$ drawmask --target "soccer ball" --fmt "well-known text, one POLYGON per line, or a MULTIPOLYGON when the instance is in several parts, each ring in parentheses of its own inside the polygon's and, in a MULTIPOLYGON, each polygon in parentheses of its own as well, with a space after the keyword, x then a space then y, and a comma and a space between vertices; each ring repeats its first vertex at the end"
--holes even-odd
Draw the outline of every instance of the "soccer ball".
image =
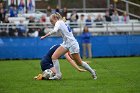
POLYGON ((45 79, 48 79, 53 76, 53 72, 49 69, 47 69, 42 73, 42 77, 45 79))

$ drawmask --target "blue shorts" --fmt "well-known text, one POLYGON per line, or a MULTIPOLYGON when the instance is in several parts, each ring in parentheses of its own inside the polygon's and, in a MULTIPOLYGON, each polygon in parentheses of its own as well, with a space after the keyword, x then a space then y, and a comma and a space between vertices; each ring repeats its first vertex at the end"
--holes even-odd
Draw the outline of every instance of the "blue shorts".
POLYGON ((49 57, 44 56, 41 61, 40 63, 42 71, 46 71, 44 70, 49 69, 53 67, 53 63, 51 58, 49 57))

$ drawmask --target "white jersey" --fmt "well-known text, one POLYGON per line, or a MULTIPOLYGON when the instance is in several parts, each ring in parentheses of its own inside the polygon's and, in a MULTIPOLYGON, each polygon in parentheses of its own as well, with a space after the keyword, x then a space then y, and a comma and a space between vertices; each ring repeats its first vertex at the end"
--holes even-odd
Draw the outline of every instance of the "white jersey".
POLYGON ((63 20, 59 20, 55 23, 54 30, 53 29, 52 33, 56 32, 60 32, 62 36, 63 40, 63 44, 67 46, 68 47, 69 47, 75 43, 77 42, 77 41, 73 35, 72 31, 68 25, 66 24, 65 23, 63 20))

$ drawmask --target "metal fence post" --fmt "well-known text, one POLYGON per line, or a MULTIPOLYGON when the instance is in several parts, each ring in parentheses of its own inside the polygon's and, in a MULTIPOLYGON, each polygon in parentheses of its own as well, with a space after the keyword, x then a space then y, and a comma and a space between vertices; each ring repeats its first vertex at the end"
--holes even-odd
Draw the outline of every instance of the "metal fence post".
POLYGON ((106 30, 107 34, 109 34, 108 27, 108 23, 106 23, 106 30))
POLYGON ((132 21, 132 32, 134 32, 134 23, 132 21))
POLYGON ((110 0, 107 0, 107 8, 111 7, 110 6, 110 0))
POLYGON ((83 12, 86 12, 86 0, 83 0, 83 12))
POLYGON ((58 0, 58 5, 60 9, 61 7, 61 0, 58 0))
POLYGON ((128 0, 126 0, 126 12, 129 13, 129 5, 128 0))

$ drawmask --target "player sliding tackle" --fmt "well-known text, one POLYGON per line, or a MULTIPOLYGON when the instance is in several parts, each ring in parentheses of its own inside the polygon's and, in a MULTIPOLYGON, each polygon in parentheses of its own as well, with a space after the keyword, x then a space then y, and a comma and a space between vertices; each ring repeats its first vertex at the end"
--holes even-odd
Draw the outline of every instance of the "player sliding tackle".
MULTIPOLYGON (((61 79, 62 75, 60 69, 59 68, 57 69, 54 68, 53 63, 51 58, 56 49, 61 45, 55 45, 53 46, 52 46, 48 52, 42 59, 40 63, 41 67, 43 73, 38 75, 39 76, 35 76, 35 79, 39 80, 46 79, 54 79, 54 77, 52 78, 47 76, 47 77, 43 74, 45 74, 45 70, 46 70, 50 69, 53 74, 55 75, 57 72, 57 75, 60 77, 55 79, 61 79)), ((79 71, 81 72, 85 72, 86 70, 79 68, 76 64, 71 58, 67 52, 65 55, 64 55, 69 63, 79 71)))
MULTIPOLYGON (((59 46, 53 54, 52 57, 52 61, 54 64, 55 69, 59 69, 59 63, 57 59, 62 55, 63 55, 69 51, 70 51, 70 53, 74 61, 80 66, 81 66, 92 74, 92 77, 95 79, 97 79, 97 77, 95 72, 86 62, 82 61, 82 60, 79 53, 79 45, 77 41, 74 37, 72 31, 68 25, 64 22, 60 14, 58 13, 54 13, 56 14, 52 14, 50 17, 50 21, 53 26, 54 24, 54 29, 46 34, 47 35, 42 36, 41 39, 43 39, 49 36, 54 33, 59 32, 61 33, 63 40, 63 44, 62 42, 61 46, 59 46)), ((59 78, 59 75, 57 75, 57 72, 55 78, 59 78)))

